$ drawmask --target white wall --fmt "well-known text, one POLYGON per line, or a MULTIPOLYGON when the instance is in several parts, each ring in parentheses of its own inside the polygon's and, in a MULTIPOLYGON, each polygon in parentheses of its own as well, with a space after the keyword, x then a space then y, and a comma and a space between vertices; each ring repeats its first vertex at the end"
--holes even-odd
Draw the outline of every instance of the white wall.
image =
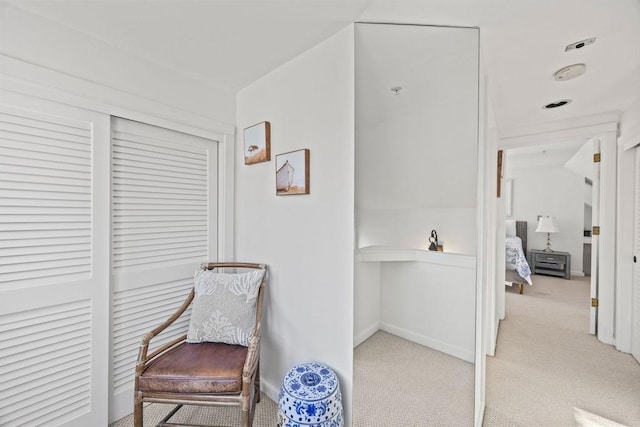
POLYGON ((472 363, 474 363, 475 347, 475 288, 476 284, 475 257, 460 257, 467 261, 465 266, 439 264, 435 262, 381 262, 381 298, 384 302, 381 307, 381 329, 394 334, 472 363))
MULTIPOLYGON (((163 104, 210 121, 233 124, 235 120, 235 93, 226 93, 208 86, 160 65, 117 48, 100 40, 42 17, 33 14, 5 2, 0 2, 1 29, 0 38, 0 54, 67 75, 81 78, 86 83, 97 83, 108 89, 116 89, 126 95, 134 95, 153 102, 163 104)), ((56 87, 85 97, 102 98, 107 95, 98 89, 90 93, 66 79, 58 79, 56 87)), ((2 69, 5 74, 12 70, 3 63, 2 69)), ((120 97, 120 105, 126 105, 126 97, 120 97)), ((16 76, 22 78, 28 77, 18 71, 16 76)), ((175 115, 169 119, 177 120, 175 115)))
POLYGON ((640 89, 636 84, 636 90, 638 93, 638 99, 622 113, 620 124, 620 133, 619 137, 620 141, 625 148, 628 148, 637 144, 640 140, 640 89))
POLYGON ((379 262, 355 262, 354 287, 354 347, 360 344, 380 329, 381 309, 381 266, 379 262))
POLYGON ((429 245, 428 238, 432 229, 437 230, 439 241, 444 242, 444 250, 448 252, 471 255, 476 253, 476 237, 477 229, 475 208, 445 208, 383 209, 357 209, 356 214, 357 232, 358 236, 357 247, 363 247, 377 245, 419 249, 427 249, 429 245))
POLYGON ((360 24, 356 26, 356 165, 357 247, 380 245, 421 249, 428 248, 427 239, 432 229, 436 229, 445 251, 472 255, 476 253, 477 227, 476 223, 478 140, 478 29, 401 25, 382 25, 360 24), (398 84, 404 88, 396 95, 389 88, 398 84))
POLYGON ((261 371, 265 391, 276 400, 284 375, 294 364, 315 360, 331 366, 338 375, 343 393, 346 425, 350 425, 352 380, 354 237, 354 118, 353 27, 350 26, 239 92, 237 100, 238 142, 236 152, 236 253, 238 260, 268 263, 270 271, 265 305, 261 371), (275 154, 303 148, 310 149, 310 195, 275 196, 275 154), (242 129, 264 120, 271 122, 272 161, 248 166, 243 165, 242 129))
POLYGON ((632 261, 634 254, 634 245, 632 236, 634 232, 634 206, 635 150, 631 148, 640 144, 640 99, 626 110, 622 116, 617 152, 618 159, 617 196, 617 210, 618 238, 616 244, 617 259, 616 272, 616 297, 617 301, 616 312, 616 348, 621 351, 631 352, 632 346, 632 322, 633 310, 632 303, 634 299, 632 287, 634 265, 632 261))
POLYGON ((546 245, 546 233, 535 233, 538 215, 555 217, 559 228, 561 232, 551 234, 551 246, 553 250, 571 253, 571 268, 574 273, 582 273, 584 209, 584 179, 562 167, 532 167, 512 168, 507 165, 506 177, 513 180, 513 219, 528 221, 528 249, 544 249, 546 245))

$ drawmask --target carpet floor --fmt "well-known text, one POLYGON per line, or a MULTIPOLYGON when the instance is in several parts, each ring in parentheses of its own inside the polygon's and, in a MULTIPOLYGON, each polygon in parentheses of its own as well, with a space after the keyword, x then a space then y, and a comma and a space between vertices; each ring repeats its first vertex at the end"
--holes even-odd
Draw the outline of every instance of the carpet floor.
POLYGON ((614 347, 599 342, 595 336, 589 334, 589 278, 574 277, 570 280, 537 275, 533 277, 534 286, 526 286, 523 296, 517 293, 517 287, 507 288, 506 303, 506 318, 500 323, 496 355, 487 359, 485 427, 567 426, 640 426, 640 366, 631 355, 617 351, 614 347))
MULTIPOLYGON (((213 425, 223 427, 236 427, 240 425, 241 421, 240 410, 235 408, 227 407, 214 408, 197 406, 184 406, 171 418, 171 422, 190 424, 213 425)), ((275 427, 277 420, 278 405, 262 392, 260 401, 256 406, 253 427, 275 427)), ((145 406, 144 413, 144 427, 150 427, 155 426, 173 409, 174 405, 152 403, 145 406)), ((111 424, 110 427, 133 427, 133 413, 111 424)))
MULTIPOLYGON (((446 427, 461 426, 473 426, 473 391, 474 369, 472 364, 379 330, 354 350, 353 427, 438 426, 446 427)), ((209 408, 194 406, 185 406, 172 418, 172 422, 199 424, 214 423, 218 426, 237 426, 240 422, 239 411, 228 408, 209 408)), ((263 393, 257 408, 253 427, 274 427, 276 423, 278 406, 263 393)), ((150 404, 145 407, 144 426, 154 426, 172 409, 172 405, 150 404)), ((133 416, 129 415, 113 423, 110 427, 133 427, 133 416)))
MULTIPOLYGON (((487 383, 484 427, 567 427, 574 426, 607 427, 640 427, 640 365, 630 356, 602 343, 588 333, 589 319, 589 278, 558 279, 545 276, 534 276, 534 286, 526 287, 523 295, 517 294, 517 287, 507 288, 506 317, 500 324, 496 356, 487 358, 487 383)), ((474 366, 469 363, 387 333, 379 331, 354 350, 353 427, 435 426, 465 427, 473 425, 473 394, 474 366)), ((239 426, 239 411, 226 408, 216 409, 192 406, 183 408, 173 419, 178 422, 193 423, 215 423, 221 426, 239 426)), ((254 427, 272 427, 276 425, 278 405, 263 394, 256 410, 254 427)), ((145 426, 154 426, 170 409, 169 405, 151 404, 145 408, 145 426)), ((133 425, 132 415, 113 423, 110 427, 129 427, 133 425)))
POLYGON ((438 426, 473 426, 474 384, 474 365, 464 361, 382 331, 378 331, 354 350, 353 427, 438 426))

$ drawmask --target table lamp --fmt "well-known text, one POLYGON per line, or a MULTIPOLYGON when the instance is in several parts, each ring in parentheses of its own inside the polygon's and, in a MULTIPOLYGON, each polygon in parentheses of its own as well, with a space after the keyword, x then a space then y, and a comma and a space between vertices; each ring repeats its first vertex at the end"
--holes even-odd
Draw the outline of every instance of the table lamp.
POLYGON ((556 233, 560 231, 555 220, 555 218, 547 216, 546 217, 540 216, 537 227, 535 231, 538 232, 547 233, 547 241, 546 248, 543 250, 546 252, 554 252, 551 248, 550 239, 550 233, 556 233))

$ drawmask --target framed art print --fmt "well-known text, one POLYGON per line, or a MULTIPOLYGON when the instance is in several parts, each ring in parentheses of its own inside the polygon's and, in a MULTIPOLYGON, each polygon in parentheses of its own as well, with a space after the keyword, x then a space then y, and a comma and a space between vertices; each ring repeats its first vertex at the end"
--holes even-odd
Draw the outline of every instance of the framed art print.
POLYGON ((270 122, 265 121, 244 129, 244 160, 246 165, 270 161, 270 122))
POLYGON ((289 195, 310 194, 310 179, 309 168, 310 152, 308 148, 276 155, 276 195, 289 195))

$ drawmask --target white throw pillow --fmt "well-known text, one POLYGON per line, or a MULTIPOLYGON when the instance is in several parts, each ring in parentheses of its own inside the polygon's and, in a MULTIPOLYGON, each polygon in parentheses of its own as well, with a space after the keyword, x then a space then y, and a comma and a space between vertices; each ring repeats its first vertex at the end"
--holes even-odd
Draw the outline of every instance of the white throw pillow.
POLYGON ((506 220, 506 236, 516 236, 516 221, 514 220, 506 220))
POLYGON ((244 273, 220 273, 208 270, 196 272, 194 285, 195 295, 187 337, 187 343, 215 342, 247 346, 256 322, 256 306, 259 289, 265 270, 260 270, 244 273))

